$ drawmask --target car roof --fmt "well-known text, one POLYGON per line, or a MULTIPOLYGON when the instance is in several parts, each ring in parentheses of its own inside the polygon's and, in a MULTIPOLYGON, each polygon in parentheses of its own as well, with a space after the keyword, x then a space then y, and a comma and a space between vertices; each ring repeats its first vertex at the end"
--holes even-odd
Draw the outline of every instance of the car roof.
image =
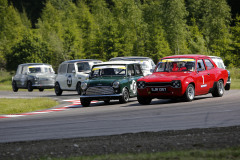
POLYGON ((78 59, 74 60, 70 60, 62 62, 63 63, 70 63, 83 62, 93 62, 91 61, 98 62, 103 62, 101 60, 93 59, 78 59))
POLYGON ((193 55, 187 54, 189 55, 180 55, 168 56, 161 59, 175 58, 191 58, 195 59, 200 58, 209 58, 209 56, 203 55, 193 55))
POLYGON ((42 63, 26 63, 22 64, 19 65, 23 66, 34 66, 39 65, 37 66, 43 65, 52 66, 50 64, 42 63))
POLYGON ((215 59, 223 59, 221 57, 217 56, 209 56, 210 58, 215 59))
POLYGON ((110 59, 109 61, 113 61, 114 59, 114 61, 119 60, 130 60, 134 61, 139 60, 152 60, 152 59, 148 57, 136 56, 128 56, 126 57, 115 57, 110 59))
POLYGON ((109 62, 104 62, 96 64, 94 64, 94 66, 101 65, 120 65, 133 64, 140 64, 135 61, 107 61, 109 62))

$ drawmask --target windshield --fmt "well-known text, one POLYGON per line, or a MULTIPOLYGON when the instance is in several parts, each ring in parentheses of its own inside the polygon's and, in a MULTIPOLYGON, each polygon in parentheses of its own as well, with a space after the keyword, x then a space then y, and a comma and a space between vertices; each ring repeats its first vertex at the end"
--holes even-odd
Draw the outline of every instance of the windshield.
POLYGON ((77 63, 78 72, 81 72, 90 71, 90 66, 88 62, 80 62, 82 63, 77 63))
POLYGON ((39 67, 28 67, 29 69, 29 73, 41 73, 41 68, 39 67))
POLYGON ((163 59, 159 62, 155 71, 156 72, 179 72, 190 71, 192 71, 190 72, 195 71, 195 61, 194 59, 186 58, 179 58, 175 59, 163 59))
POLYGON ((106 76, 125 76, 126 74, 126 66, 124 65, 102 65, 100 66, 93 66, 91 74, 91 77, 106 76))

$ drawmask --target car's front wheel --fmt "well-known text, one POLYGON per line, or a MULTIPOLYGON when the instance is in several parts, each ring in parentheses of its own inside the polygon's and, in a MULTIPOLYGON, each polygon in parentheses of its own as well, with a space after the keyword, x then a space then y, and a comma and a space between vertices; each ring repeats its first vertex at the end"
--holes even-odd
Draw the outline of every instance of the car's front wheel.
POLYGON ((61 88, 60 87, 59 83, 57 81, 55 84, 54 91, 55 89, 55 94, 58 96, 62 95, 62 91, 63 92, 61 88))
POLYGON ((216 83, 218 84, 215 86, 213 91, 212 94, 213 97, 222 97, 224 93, 224 84, 222 80, 220 80, 216 83))
POLYGON ((14 82, 13 80, 12 85, 13 92, 17 92, 18 90, 18 88, 15 80, 14 82))
POLYGON ((189 84, 185 92, 184 97, 185 101, 189 102, 193 100, 195 96, 195 89, 193 85, 194 84, 189 84))
POLYGON ((129 100, 129 92, 127 88, 123 88, 122 92, 122 96, 119 98, 119 102, 122 103, 127 103, 129 100))
POLYGON ((83 98, 80 98, 81 104, 83 107, 88 107, 90 105, 91 101, 91 100, 85 98, 81 99, 83 98))
POLYGON ((145 105, 149 105, 151 103, 152 99, 148 97, 144 97, 137 95, 137 99, 140 104, 145 105))
POLYGON ((28 81, 27 86, 28 91, 31 92, 33 91, 32 82, 30 81, 28 81))
POLYGON ((39 91, 42 92, 45 90, 43 88, 39 88, 39 91))

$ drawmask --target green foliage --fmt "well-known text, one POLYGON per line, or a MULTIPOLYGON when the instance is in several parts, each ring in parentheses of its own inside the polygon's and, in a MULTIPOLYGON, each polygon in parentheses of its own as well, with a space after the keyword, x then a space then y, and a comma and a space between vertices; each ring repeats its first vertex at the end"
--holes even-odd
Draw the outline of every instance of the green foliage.
POLYGON ((19 63, 33 62, 41 62, 50 63, 56 71, 59 64, 63 61, 73 59, 90 58, 99 59, 106 61, 113 57, 120 56, 147 56, 153 58, 155 62, 161 58, 173 54, 201 54, 221 56, 228 66, 239 66, 240 48, 240 28, 239 17, 236 17, 236 22, 234 26, 230 28, 231 17, 230 8, 225 0, 129 0, 68 0, 46 0, 40 16, 37 20, 33 20, 31 15, 31 22, 38 22, 32 25, 25 11, 31 10, 28 8, 20 7, 20 12, 13 7, 7 0, 0 0, 0 68, 6 68, 14 71, 19 63))
POLYGON ((12 52, 7 58, 7 65, 8 69, 12 70, 16 70, 17 66, 22 63, 50 63, 49 47, 47 43, 43 41, 42 41, 40 37, 38 37, 30 32, 29 34, 24 35, 24 36, 16 45, 12 47, 12 52))

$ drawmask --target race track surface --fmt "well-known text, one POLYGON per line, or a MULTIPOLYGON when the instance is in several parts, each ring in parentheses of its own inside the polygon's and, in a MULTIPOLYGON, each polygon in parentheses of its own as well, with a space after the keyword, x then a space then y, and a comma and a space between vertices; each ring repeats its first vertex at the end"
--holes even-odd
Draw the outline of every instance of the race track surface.
MULTIPOLYGON (((89 107, 85 108, 80 105, 64 111, 59 112, 11 118, 0 119, 0 143, 5 142, 25 141, 32 140, 54 139, 65 138, 84 137, 95 136, 112 135, 126 133, 134 133, 148 131, 179 130, 195 128, 225 127, 230 126, 235 126, 240 124, 240 97, 239 99, 240 90, 229 90, 223 97, 213 98, 211 94, 197 97, 193 102, 181 102, 183 101, 174 102, 170 100, 166 100, 154 99, 151 105, 140 105, 135 98, 131 99, 129 103, 123 104, 119 104, 118 101, 111 101, 109 105, 105 105, 104 102, 100 102, 93 104, 89 107)), ((4 98, 49 97, 53 98, 59 101, 70 99, 79 99, 79 96, 74 92, 67 92, 63 93, 63 96, 57 97, 52 91, 42 92, 34 92, 30 93, 21 91, 16 93, 10 92, 6 92, 0 91, 0 98, 4 98)), ((62 105, 68 105, 65 101, 62 105)))

